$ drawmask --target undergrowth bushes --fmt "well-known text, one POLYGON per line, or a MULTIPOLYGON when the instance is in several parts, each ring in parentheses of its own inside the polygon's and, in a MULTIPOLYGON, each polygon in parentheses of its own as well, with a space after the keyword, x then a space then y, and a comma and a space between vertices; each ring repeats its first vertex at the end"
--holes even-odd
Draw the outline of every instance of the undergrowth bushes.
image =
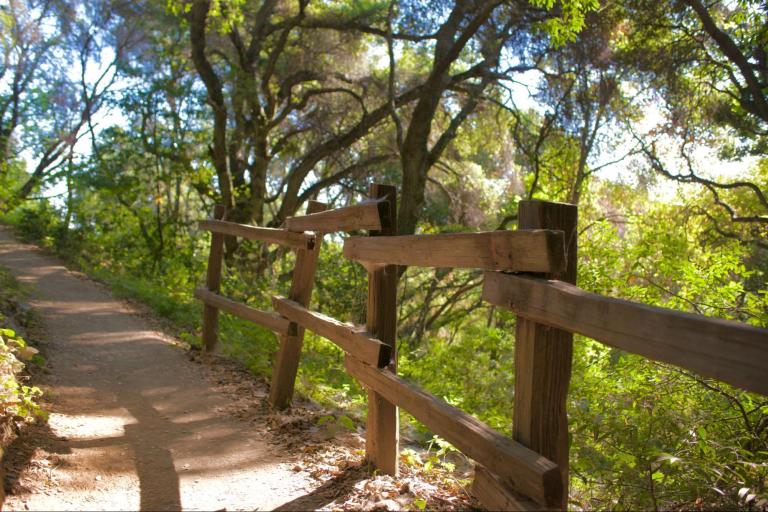
POLYGON ((14 330, 9 314, 14 316, 19 321, 28 321, 32 313, 28 312, 19 312, 19 304, 24 293, 23 289, 5 268, 0 267, 0 422, 40 418, 44 418, 45 414, 37 402, 37 398, 41 395, 40 389, 26 384, 27 378, 24 372, 26 364, 30 362, 38 364, 42 363, 42 357, 38 354, 38 350, 28 344, 21 335, 14 330))

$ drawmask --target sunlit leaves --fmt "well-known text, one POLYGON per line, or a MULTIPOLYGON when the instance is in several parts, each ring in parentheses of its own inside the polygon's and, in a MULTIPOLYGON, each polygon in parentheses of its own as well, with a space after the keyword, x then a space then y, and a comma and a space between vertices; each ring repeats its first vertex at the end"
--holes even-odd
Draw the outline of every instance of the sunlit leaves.
POLYGON ((551 38, 553 46, 559 46, 574 40, 585 25, 585 17, 588 12, 596 10, 599 6, 598 0, 529 0, 531 4, 539 7, 543 7, 551 10, 557 6, 559 15, 554 17, 549 18, 541 24, 542 28, 551 38))

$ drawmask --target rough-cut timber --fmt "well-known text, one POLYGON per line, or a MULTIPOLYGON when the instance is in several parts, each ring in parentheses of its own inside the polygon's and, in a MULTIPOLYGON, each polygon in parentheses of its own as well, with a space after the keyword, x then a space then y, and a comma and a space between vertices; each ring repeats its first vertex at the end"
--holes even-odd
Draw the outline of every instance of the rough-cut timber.
POLYGON ((474 477, 471 488, 471 493, 480 500, 483 505, 487 510, 496 511, 530 511, 530 512, 547 510, 548 509, 513 491, 495 475, 480 465, 476 464, 474 477))
MULTIPOLYGON (((207 268, 206 283, 207 289, 213 292, 218 292, 220 288, 223 259, 224 237, 222 233, 212 232, 210 250, 207 268)), ((218 330, 219 310, 215 307, 204 303, 203 311, 202 332, 202 339, 205 351, 210 354, 216 350, 218 342, 218 330)), ((216 205, 214 208, 214 219, 221 219, 226 215, 226 208, 222 205, 216 205)), ((211 221, 212 222, 221 222, 217 220, 211 221)))
POLYGON ((686 313, 593 294, 567 283, 492 272, 486 272, 482 298, 493 304, 510 309, 519 315, 537 322, 584 335, 614 347, 655 360, 673 364, 728 383, 746 390, 768 395, 768 331, 736 322, 686 313))
POLYGON ((214 233, 233 236, 285 246, 294 249, 312 249, 315 243, 315 235, 310 233, 296 233, 282 229, 268 228, 217 220, 205 220, 199 222, 200 229, 208 230, 214 233))
POLYGON ((291 322, 276 313, 262 311, 232 300, 203 288, 197 288, 194 293, 195 297, 204 302, 205 304, 227 312, 241 318, 261 325, 279 334, 287 334, 291 322))
MULTIPOLYGON (((396 374, 397 368, 396 336, 397 332, 397 291, 398 269, 396 265, 385 265, 368 269, 368 290, 366 320, 366 330, 391 348, 391 358, 386 370, 396 374)), ((368 390, 368 409, 366 435, 366 458, 370 465, 385 474, 396 476, 398 472, 399 450, 399 416, 397 407, 374 390, 368 390)), ((387 185, 372 184, 369 191, 370 197, 387 202, 387 220, 380 231, 370 231, 371 237, 380 238, 396 235, 396 187, 387 185)))
POLYGON ((398 377, 391 372, 370 367, 348 355, 345 358, 345 369, 362 383, 383 396, 388 401, 406 410, 433 432, 447 440, 469 457, 488 468, 502 478, 514 481, 517 488, 542 505, 560 504, 562 489, 559 469, 553 462, 495 431, 472 416, 454 407, 398 377))
POLYGON ((351 237, 344 240, 344 257, 367 263, 427 267, 477 268, 488 270, 505 270, 539 272, 558 272, 564 267, 563 232, 551 230, 520 230, 449 234, 391 236, 378 238, 351 237))
MULTIPOLYGON (((292 322, 288 334, 279 336, 280 345, 274 366, 269 398, 270 404, 277 409, 283 409, 289 406, 293 396, 300 355, 303 342, 304 328, 292 322)), ((289 294, 289 298, 306 307, 310 301, 321 243, 322 235, 318 235, 313 246, 309 248, 297 249, 296 254, 296 260, 289 294)), ((307 208, 308 214, 324 211, 328 205, 315 201, 310 201, 307 208)))
MULTIPOLYGON (((567 510, 569 475, 569 443, 567 409, 568 390, 572 368, 573 337, 572 333, 536 323, 528 319, 518 317, 516 323, 513 437, 517 441, 558 464, 561 474, 563 491, 560 503, 552 504, 563 510, 567 510)), ((548 277, 576 283, 577 228, 577 207, 569 204, 535 201, 522 201, 518 206, 518 228, 523 229, 548 229, 561 230, 564 234, 565 266, 561 271, 548 273, 548 277)))
POLYGON ((381 230, 389 227, 388 203, 380 199, 371 199, 351 206, 295 217, 290 217, 285 220, 286 229, 293 232, 311 231, 326 232, 369 230, 381 230))
POLYGON ((333 342, 346 352, 367 363, 379 367, 385 366, 390 362, 391 348, 377 339, 368 335, 364 328, 345 323, 323 314, 312 311, 289 299, 278 296, 272 296, 273 308, 287 319, 333 342))

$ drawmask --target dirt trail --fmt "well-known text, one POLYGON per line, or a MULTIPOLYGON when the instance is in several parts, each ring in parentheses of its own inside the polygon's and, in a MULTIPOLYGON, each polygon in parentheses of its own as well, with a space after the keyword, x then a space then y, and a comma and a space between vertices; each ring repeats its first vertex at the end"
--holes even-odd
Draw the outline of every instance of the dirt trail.
POLYGON ((19 280, 32 286, 31 305, 39 312, 45 326, 48 363, 51 371, 45 383, 51 393, 50 427, 55 440, 53 448, 59 454, 51 464, 49 478, 57 484, 47 492, 19 498, 9 497, 8 509, 55 510, 236 510, 271 509, 306 495, 309 483, 291 471, 290 463, 274 446, 267 444, 258 428, 219 413, 226 398, 214 391, 204 378, 201 367, 190 362, 181 350, 171 345, 124 304, 110 296, 103 288, 68 271, 58 260, 13 239, 7 228, 0 227, 0 265, 10 268, 19 280))

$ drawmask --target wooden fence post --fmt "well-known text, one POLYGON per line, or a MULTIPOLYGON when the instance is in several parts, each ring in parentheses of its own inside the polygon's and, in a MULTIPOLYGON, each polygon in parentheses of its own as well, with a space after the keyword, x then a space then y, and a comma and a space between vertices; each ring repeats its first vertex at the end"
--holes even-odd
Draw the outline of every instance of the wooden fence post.
MULTIPOLYGON (((283 409, 289 406, 293 396, 304 334, 304 328, 295 323, 291 323, 288 334, 279 336, 280 347, 274 366, 269 398, 270 404, 277 409, 283 409)), ((306 307, 309 303, 313 288, 316 269, 322 238, 322 234, 318 232, 313 249, 297 249, 296 260, 292 278, 292 282, 288 298, 306 307)), ((306 214, 318 213, 327 209, 327 205, 317 201, 309 201, 306 214)))
MULTIPOLYGON (((220 233, 213 232, 211 235, 211 243, 208 262, 206 280, 206 286, 209 291, 216 293, 220 290, 223 257, 224 235, 220 233)), ((216 350, 218 343, 218 330, 219 310, 215 307, 204 303, 203 314, 202 339, 204 344, 204 349, 206 353, 211 353, 216 350)), ((214 210, 213 218, 217 220, 223 219, 227 209, 222 205, 215 205, 214 210)))
MULTIPOLYGON (((398 274, 398 265, 368 267, 368 292, 366 326, 368 332, 391 347, 391 361, 387 368, 396 374, 397 364, 396 337, 397 325, 397 314, 396 301, 398 274)), ((399 419, 398 408, 374 391, 368 390, 368 409, 366 439, 366 457, 369 463, 384 474, 397 475, 399 454, 399 419)), ((391 236, 397 234, 396 209, 396 187, 388 185, 372 184, 369 193, 371 199, 387 198, 381 205, 387 205, 385 215, 382 215, 382 230, 377 232, 370 232, 371 236, 391 236)))
MULTIPOLYGON (((566 511, 568 500, 568 467, 569 447, 566 403, 572 365, 573 335, 569 332, 553 328, 517 317, 515 353, 515 382, 513 438, 559 465, 563 481, 563 495, 552 499, 566 511)), ((565 271, 559 274, 549 274, 545 277, 576 284, 577 244, 577 209, 576 205, 538 201, 521 201, 518 208, 518 229, 555 229, 564 231, 565 236, 566 266, 565 271)))

